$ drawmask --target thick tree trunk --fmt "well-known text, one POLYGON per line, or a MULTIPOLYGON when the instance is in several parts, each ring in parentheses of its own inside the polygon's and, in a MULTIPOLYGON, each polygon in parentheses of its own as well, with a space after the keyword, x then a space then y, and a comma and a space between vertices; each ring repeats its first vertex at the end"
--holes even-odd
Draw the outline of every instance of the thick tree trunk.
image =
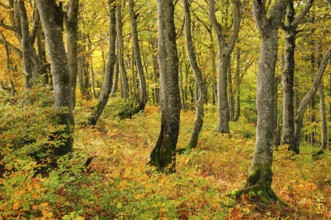
POLYGON ((79 0, 70 0, 68 4, 68 10, 67 15, 65 21, 66 41, 67 45, 67 50, 68 64, 70 75, 70 82, 71 94, 73 101, 73 107, 75 107, 76 99, 76 86, 77 82, 78 64, 78 44, 77 46, 78 38, 78 18, 79 4, 79 0))
POLYGON ((134 0, 129 0, 128 3, 129 7, 129 11, 131 23, 131 27, 133 47, 135 62, 137 69, 140 88, 139 101, 137 108, 133 110, 133 114, 137 113, 141 111, 144 111, 145 106, 148 100, 147 93, 145 76, 142 63, 139 44, 138 34, 137 23, 136 18, 137 20, 137 15, 135 14, 134 7, 134 0))
POLYGON ((117 40, 118 60, 119 65, 121 92, 121 97, 125 99, 128 99, 129 97, 129 87, 126 70, 125 68, 123 50, 124 46, 123 45, 122 26, 122 7, 120 3, 116 8, 116 20, 117 40))
POLYGON ((275 125, 274 126, 275 110, 275 90, 273 89, 275 86, 275 70, 277 57, 278 43, 278 30, 285 13, 285 9, 288 3, 288 0, 280 0, 275 2, 266 14, 265 1, 253 0, 253 12, 260 35, 261 41, 259 64, 257 76, 257 91, 256 104, 258 116, 256 132, 256 142, 252 165, 250 171, 249 176, 246 183, 246 187, 245 191, 253 191, 256 193, 263 192, 260 196, 266 199, 276 200, 277 198, 271 187, 272 181, 272 168, 273 154, 272 143, 275 125))
POLYGON ((158 48, 160 72, 161 94, 161 128, 159 136, 155 146, 151 152, 149 164, 156 166, 160 171, 167 172, 175 172, 176 158, 176 147, 178 138, 180 119, 180 97, 178 81, 178 55, 176 43, 176 36, 174 20, 174 7, 173 0, 158 0, 158 48))
POLYGON ((204 110, 204 104, 206 103, 207 93, 207 89, 203 79, 202 74, 197 62, 196 57, 195 49, 194 49, 192 36, 191 29, 191 18, 189 5, 188 0, 183 0, 185 19, 185 29, 186 45, 189 61, 194 74, 195 79, 199 90, 197 95, 196 108, 196 112, 193 129, 191 135, 190 140, 188 146, 190 148, 194 148, 197 146, 200 132, 203 124, 204 110))
POLYGON ((51 63, 51 68, 53 80, 54 96, 54 111, 59 123, 66 126, 64 132, 67 137, 66 138, 64 144, 57 148, 56 153, 58 155, 63 155, 72 151, 73 139, 72 135, 74 122, 70 84, 70 76, 68 68, 68 63, 65 50, 62 33, 63 21, 63 13, 54 0, 36 0, 37 5, 45 34, 46 44, 51 63))
POLYGON ((217 37, 219 53, 218 58, 219 67, 218 74, 218 85, 217 83, 218 91, 218 132, 223 133, 230 133, 229 126, 229 110, 228 106, 227 83, 227 76, 228 66, 231 54, 238 36, 240 24, 240 0, 233 0, 233 11, 234 9, 233 18, 233 31, 228 43, 225 41, 225 37, 223 31, 224 27, 217 21, 215 14, 214 0, 209 0, 209 15, 211 23, 216 33, 217 37))
POLYGON ((315 95, 320 84, 327 65, 329 60, 331 56, 331 45, 324 56, 316 76, 314 80, 314 82, 311 88, 305 96, 301 102, 298 111, 295 121, 295 125, 294 142, 293 146, 290 146, 289 150, 290 150, 298 154, 300 153, 300 148, 301 130, 302 130, 304 114, 307 107, 311 100, 314 96, 315 95))
POLYGON ((116 48, 116 21, 115 12, 116 8, 114 4, 115 0, 108 0, 109 8, 109 17, 110 21, 109 34, 109 47, 108 62, 106 68, 100 95, 98 103, 92 115, 89 120, 90 125, 96 125, 97 121, 102 113, 108 101, 112 86, 112 81, 116 60, 116 56, 115 52, 116 48))

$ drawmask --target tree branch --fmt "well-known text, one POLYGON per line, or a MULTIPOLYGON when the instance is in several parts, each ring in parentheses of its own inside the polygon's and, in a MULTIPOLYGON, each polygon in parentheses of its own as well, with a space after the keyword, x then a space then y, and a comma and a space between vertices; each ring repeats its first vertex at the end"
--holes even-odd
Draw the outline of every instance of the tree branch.
POLYGON ((0 44, 5 45, 6 45, 12 49, 21 59, 23 55, 22 56, 22 51, 7 41, 3 39, 0 39, 0 44))
MULTIPOLYGON (((295 27, 299 24, 309 11, 313 4, 314 0, 308 0, 307 4, 305 6, 302 10, 300 14, 297 16, 296 17, 292 23, 291 26, 295 27)), ((330 1, 331 1, 331 0, 328 0, 330 1)))
POLYGON ((241 4, 240 0, 232 0, 234 13, 233 18, 233 22, 234 26, 232 34, 230 38, 230 41, 228 45, 228 49, 231 51, 232 51, 237 40, 239 32, 241 19, 241 15, 240 10, 241 4))

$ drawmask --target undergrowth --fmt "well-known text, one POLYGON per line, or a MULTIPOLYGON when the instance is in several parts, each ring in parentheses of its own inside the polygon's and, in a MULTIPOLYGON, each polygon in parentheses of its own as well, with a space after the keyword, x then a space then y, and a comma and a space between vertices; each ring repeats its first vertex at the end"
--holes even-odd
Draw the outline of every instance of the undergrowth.
MULTIPOLYGON (((197 149, 177 156, 177 172, 171 175, 159 174, 153 168, 146 166, 150 152, 154 145, 159 132, 160 116, 159 108, 147 106, 145 112, 134 116, 130 119, 121 120, 115 115, 118 111, 115 106, 126 106, 118 100, 111 100, 97 126, 85 126, 84 121, 89 111, 88 103, 77 102, 75 132, 74 153, 57 159, 57 168, 49 168, 48 164, 52 157, 50 149, 62 143, 56 143, 48 137, 58 128, 49 120, 52 109, 47 97, 29 101, 25 98, 36 94, 26 94, 22 97, 12 98, 3 95, 1 99, 0 124, 1 164, 3 173, 0 179, 0 219, 175 219, 326 219, 331 218, 330 160, 331 154, 328 150, 316 160, 310 155, 317 150, 311 146, 302 146, 302 154, 293 156, 286 150, 288 146, 281 146, 274 152, 273 177, 273 188, 277 195, 289 204, 290 208, 254 200, 254 196, 247 195, 236 201, 226 194, 244 186, 254 149, 255 123, 242 118, 237 122, 231 123, 232 135, 221 135, 216 132, 216 112, 211 105, 206 112, 205 121, 197 149), (93 156, 93 160, 88 168, 84 167, 84 162, 88 156, 93 156), (41 167, 48 167, 47 175, 40 171, 41 167)), ((178 148, 185 147, 188 142, 194 118, 194 112, 181 112, 181 125, 178 148)))

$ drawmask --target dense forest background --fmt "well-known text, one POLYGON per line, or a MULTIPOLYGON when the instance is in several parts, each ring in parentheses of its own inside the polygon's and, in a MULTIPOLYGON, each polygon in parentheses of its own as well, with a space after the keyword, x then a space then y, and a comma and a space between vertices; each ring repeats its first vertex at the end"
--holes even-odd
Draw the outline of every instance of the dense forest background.
POLYGON ((27 218, 54 219, 268 219, 331 219, 331 174, 330 132, 331 114, 331 2, 318 0, 278 0, 272 1, 220 0, 162 0, 154 1, 132 0, 101 0, 97 1, 79 0, 0 0, 0 219, 27 218))

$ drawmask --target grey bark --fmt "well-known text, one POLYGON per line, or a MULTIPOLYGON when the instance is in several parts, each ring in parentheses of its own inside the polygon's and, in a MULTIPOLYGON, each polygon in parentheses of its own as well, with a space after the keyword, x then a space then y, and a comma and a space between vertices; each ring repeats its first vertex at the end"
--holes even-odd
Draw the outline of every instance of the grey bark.
POLYGON ((324 87, 322 81, 320 87, 319 85, 320 101, 320 105, 321 121, 322 135, 321 146, 321 150, 323 151, 327 149, 328 139, 328 131, 327 124, 326 107, 324 93, 324 87))
POLYGON ((121 94, 122 98, 127 99, 129 96, 129 87, 126 70, 125 68, 124 61, 123 48, 124 48, 123 44, 122 23, 122 7, 120 3, 116 8, 116 20, 117 40, 117 44, 118 56, 119 68, 120 76, 121 94))
POLYGON ((270 8, 268 12, 265 5, 266 1, 253 0, 253 12, 257 26, 261 39, 260 56, 257 77, 257 92, 256 103, 258 118, 256 132, 256 141, 254 154, 251 169, 246 184, 246 190, 258 192, 261 191, 263 192, 262 196, 267 199, 278 199, 271 187, 272 181, 272 173, 271 169, 272 165, 273 157, 272 143, 274 131, 275 105, 275 96, 274 94, 275 90, 269 88, 274 88, 275 84, 275 71, 278 46, 278 29, 285 14, 285 10, 289 0, 277 0, 270 8))
POLYGON ((29 23, 26 10, 24 1, 22 0, 17 1, 17 2, 19 10, 21 29, 21 40, 23 56, 23 70, 25 77, 25 87, 29 89, 32 85, 32 73, 33 69, 32 54, 31 35, 30 37, 29 23))
POLYGON ((303 99, 300 104, 297 115, 295 119, 295 127, 294 140, 294 144, 288 149, 298 154, 300 153, 301 129, 302 130, 304 114, 307 108, 308 104, 309 104, 316 93, 318 88, 320 85, 323 75, 328 64, 328 62, 331 56, 331 46, 330 46, 325 54, 321 63, 319 69, 315 78, 312 86, 303 99))
POLYGON ((191 28, 191 18, 189 5, 188 0, 183 0, 185 19, 185 28, 184 26, 186 41, 186 46, 189 60, 196 82, 199 92, 198 90, 196 105, 196 111, 193 129, 191 134, 190 139, 188 146, 190 148, 194 148, 197 146, 200 132, 203 124, 204 110, 204 104, 206 103, 207 93, 207 89, 204 81, 202 75, 202 73, 197 62, 195 49, 193 43, 191 28))
POLYGON ((68 62, 69 70, 70 74, 71 94, 73 100, 72 105, 73 103, 73 107, 75 107, 76 99, 76 86, 77 82, 78 66, 78 44, 77 46, 78 38, 78 22, 79 4, 79 0, 70 0, 68 3, 68 11, 66 15, 65 24, 66 37, 67 51, 68 62))
POLYGON ((283 126, 282 133, 281 144, 286 144, 293 145, 294 137, 294 81, 295 59, 295 53, 297 29, 298 26, 311 7, 314 0, 309 0, 305 7, 296 18, 295 15, 294 2, 290 0, 286 10, 285 23, 283 26, 286 35, 285 44, 285 53, 284 68, 282 74, 283 102, 283 126))
POLYGON ((66 126, 64 133, 68 136, 65 141, 64 145, 57 148, 56 153, 58 155, 62 155, 72 151, 73 140, 72 135, 74 122, 72 104, 70 84, 70 76, 68 68, 68 63, 66 55, 62 33, 63 19, 63 13, 61 8, 56 4, 55 0, 36 0, 37 5, 45 35, 47 50, 48 51, 51 63, 51 70, 53 79, 54 97, 54 111, 59 123, 66 126))
POLYGON ((241 112, 241 107, 240 90, 240 83, 241 79, 240 74, 240 56, 241 56, 240 52, 240 48, 238 46, 237 50, 236 59, 236 69, 235 82, 236 100, 236 105, 235 116, 234 121, 237 121, 239 119, 241 112))
POLYGON ((133 47, 135 63, 137 70, 140 88, 139 99, 138 107, 137 108, 133 113, 143 111, 148 100, 147 93, 145 76, 141 58, 141 55, 140 51, 138 34, 137 21, 136 22, 137 16, 134 10, 135 5, 133 0, 129 0, 128 2, 129 8, 129 12, 131 24, 131 30, 133 47))
POLYGON ((227 66, 236 41, 239 33, 240 21, 240 0, 232 0, 234 10, 233 17, 233 31, 231 37, 229 38, 229 42, 226 42, 224 34, 224 29, 221 25, 217 20, 215 14, 214 0, 209 0, 209 15, 211 23, 216 33, 217 37, 219 53, 218 56, 218 62, 219 64, 217 89, 218 95, 218 132, 223 133, 229 133, 229 110, 228 106, 227 83, 227 72, 228 68, 227 66))
POLYGON ((108 0, 109 8, 109 17, 110 21, 109 26, 109 47, 108 62, 106 68, 104 77, 101 89, 101 92, 99 96, 99 100, 97 105, 89 120, 89 123, 94 126, 101 115, 108 101, 112 86, 112 81, 116 59, 116 25, 116 19, 115 12, 116 8, 114 0, 108 0))
POLYGON ((175 172, 176 158, 176 147, 178 138, 180 119, 180 97, 178 81, 178 55, 176 43, 176 36, 174 18, 174 5, 173 0, 158 0, 158 48, 160 73, 161 93, 161 128, 157 142, 151 153, 149 164, 156 166, 160 171, 167 172, 175 172))

